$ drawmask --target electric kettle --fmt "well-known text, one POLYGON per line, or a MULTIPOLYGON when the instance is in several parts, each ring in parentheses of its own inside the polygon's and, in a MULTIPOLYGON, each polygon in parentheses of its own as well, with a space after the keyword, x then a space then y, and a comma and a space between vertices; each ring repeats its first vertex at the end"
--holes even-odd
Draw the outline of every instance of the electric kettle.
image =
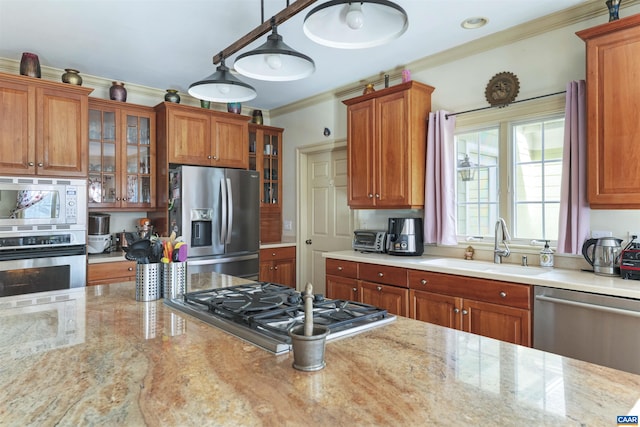
POLYGON ((622 250, 621 245, 622 239, 611 237, 604 237, 595 239, 587 239, 584 243, 582 249, 582 254, 592 267, 595 274, 605 276, 620 276, 620 257, 622 250))

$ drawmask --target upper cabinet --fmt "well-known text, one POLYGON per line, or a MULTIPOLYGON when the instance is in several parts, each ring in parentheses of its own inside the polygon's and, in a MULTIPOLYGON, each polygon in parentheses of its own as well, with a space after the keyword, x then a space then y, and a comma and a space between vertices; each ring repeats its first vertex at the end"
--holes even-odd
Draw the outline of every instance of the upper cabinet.
POLYGON ((168 163, 248 169, 248 122, 251 117, 172 103, 165 102, 156 106, 158 125, 158 149, 166 150, 166 154, 168 163))
POLYGON ((91 99, 89 103, 89 172, 88 199, 90 208, 145 209, 155 207, 155 168, 156 164, 155 141, 155 113, 153 108, 107 100, 91 99))
POLYGON ((586 42, 587 123, 588 195, 589 202, 592 208, 631 208, 635 209, 640 208, 640 170, 638 166, 640 159, 640 122, 637 115, 640 110, 640 80, 637 73, 640 68, 640 13, 578 32, 577 35, 586 42))
POLYGON ((260 204, 260 239, 261 243, 280 242, 282 233, 282 136, 285 129, 261 125, 249 124, 249 169, 258 171, 261 177, 260 204))
POLYGON ((425 159, 428 114, 431 110, 431 94, 435 88, 415 81, 411 81, 358 97, 343 101, 347 105, 348 169, 348 203, 351 208, 395 208, 399 209, 422 208, 424 204, 425 159))
POLYGON ((7 175, 31 175, 77 177, 87 177, 87 158, 86 154, 88 119, 88 95, 93 89, 18 75, 0 73, 0 173, 7 175))

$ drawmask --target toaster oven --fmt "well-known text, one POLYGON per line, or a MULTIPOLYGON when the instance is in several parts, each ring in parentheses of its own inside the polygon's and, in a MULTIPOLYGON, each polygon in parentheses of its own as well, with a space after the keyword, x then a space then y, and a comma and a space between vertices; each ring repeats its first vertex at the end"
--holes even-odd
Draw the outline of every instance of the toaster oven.
POLYGON ((387 234, 386 231, 378 230, 355 230, 352 247, 355 251, 365 252, 382 253, 386 252, 386 238, 387 234))

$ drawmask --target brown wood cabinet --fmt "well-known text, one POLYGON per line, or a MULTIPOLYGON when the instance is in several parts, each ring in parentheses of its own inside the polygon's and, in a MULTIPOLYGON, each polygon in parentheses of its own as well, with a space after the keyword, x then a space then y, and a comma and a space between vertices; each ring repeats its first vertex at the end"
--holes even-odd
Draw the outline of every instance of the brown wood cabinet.
POLYGON ((428 114, 431 110, 431 94, 435 88, 412 81, 343 101, 347 106, 348 172, 348 204, 353 208, 398 208, 403 209, 424 207, 425 160, 427 125, 428 114))
POLYGON ((247 169, 248 165, 248 123, 250 117, 241 115, 211 110, 167 102, 163 102, 155 107, 157 115, 157 135, 158 149, 166 150, 167 163, 247 169))
POLYGON ((326 263, 326 292, 328 298, 343 299, 362 302, 386 309, 390 313, 436 324, 509 342, 527 346, 532 346, 532 291, 529 285, 490 280, 366 263, 339 260, 327 258, 326 263))
POLYGON ((78 177, 87 177, 87 159, 86 152, 88 125, 88 96, 92 89, 83 87, 23 76, 0 73, 0 173, 8 175, 32 175, 78 177))
POLYGON ((282 284, 296 289, 296 249, 294 245, 289 247, 265 248, 260 250, 259 280, 282 284))
POLYGON ((531 323, 531 309, 532 299, 530 286, 505 282, 445 274, 414 270, 409 270, 410 302, 410 317, 420 320, 526 346, 532 346, 531 323))
POLYGON ((153 208, 156 204, 155 184, 156 174, 155 113, 152 108, 108 100, 93 99, 89 100, 89 167, 88 200, 89 208, 106 209, 131 209, 136 210, 153 208))
POLYGON ((249 169, 258 171, 261 177, 260 200, 260 242, 265 243, 281 242, 282 234, 282 159, 283 145, 282 134, 285 129, 254 124, 249 124, 248 150, 249 154, 249 169))
POLYGON ((95 285, 131 281, 135 281, 136 277, 136 262, 134 261, 122 260, 124 261, 118 261, 99 263, 94 263, 88 264, 87 285, 95 285))
POLYGON ((640 208, 640 170, 638 166, 640 158, 640 136, 637 113, 640 108, 640 80, 637 76, 637 71, 640 67, 640 14, 637 14, 581 31, 576 34, 586 42, 587 118, 588 168, 588 199, 592 208, 631 208, 635 209, 640 208))

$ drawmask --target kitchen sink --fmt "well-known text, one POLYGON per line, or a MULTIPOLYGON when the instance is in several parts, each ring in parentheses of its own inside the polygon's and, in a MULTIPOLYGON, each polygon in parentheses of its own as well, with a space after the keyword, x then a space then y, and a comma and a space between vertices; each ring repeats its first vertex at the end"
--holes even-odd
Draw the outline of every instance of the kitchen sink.
POLYGON ((526 266, 510 265, 498 264, 493 264, 493 267, 482 271, 489 273, 504 274, 512 275, 527 276, 536 276, 544 274, 550 272, 550 270, 545 268, 526 266))
POLYGON ((444 269, 453 269, 488 273, 493 274, 518 275, 521 276, 538 276, 549 272, 551 270, 543 268, 528 266, 523 266, 508 264, 496 264, 491 262, 459 259, 453 258, 437 258, 421 261, 420 264, 433 267, 440 267, 444 269))

